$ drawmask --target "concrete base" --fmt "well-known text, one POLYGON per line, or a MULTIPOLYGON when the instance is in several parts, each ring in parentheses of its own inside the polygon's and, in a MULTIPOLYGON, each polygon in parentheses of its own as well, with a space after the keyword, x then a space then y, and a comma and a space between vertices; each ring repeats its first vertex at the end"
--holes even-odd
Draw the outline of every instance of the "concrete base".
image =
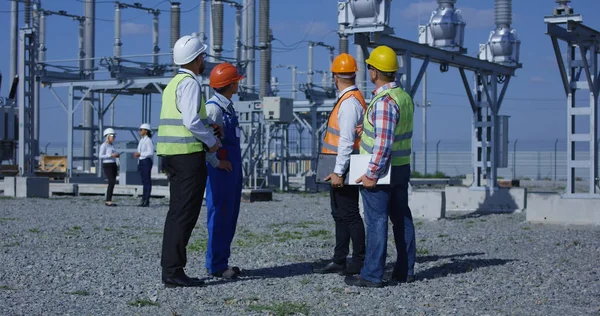
POLYGON ((33 197, 42 198, 49 198, 49 179, 42 177, 16 177, 16 197, 22 197, 29 198, 33 197))
MULTIPOLYGON (((409 192, 409 207, 410 207, 413 219, 418 219, 437 220, 445 217, 446 203, 446 195, 444 191, 417 191, 413 190, 409 192)), ((364 221, 364 207, 361 194, 359 197, 359 212, 364 221)))
POLYGON ((245 189, 243 190, 242 191, 242 201, 245 202, 268 201, 272 201, 272 199, 273 191, 269 189, 245 189))
POLYGON ((474 190, 468 187, 445 187, 446 197, 446 211, 491 212, 521 212, 527 208, 526 204, 527 192, 526 188, 500 188, 493 192, 483 188, 480 190, 474 190))
MULTIPOLYGON (((106 191, 107 185, 97 184, 73 184, 51 183, 49 187, 49 194, 52 195, 105 195, 106 191)), ((138 197, 142 195, 143 187, 131 185, 127 186, 116 185, 113 192, 113 195, 129 196, 138 197)), ((169 187, 163 186, 153 186, 152 188, 151 197, 169 197, 169 187)))
POLYGON ((5 177, 3 182, 4 186, 4 196, 11 197, 16 197, 16 177, 5 177))
POLYGON ((530 222, 561 224, 574 224, 593 225, 600 226, 600 198, 596 199, 592 198, 587 199, 581 198, 580 199, 566 198, 561 197, 561 195, 553 193, 533 193, 528 195, 528 206, 526 214, 526 220, 530 222))

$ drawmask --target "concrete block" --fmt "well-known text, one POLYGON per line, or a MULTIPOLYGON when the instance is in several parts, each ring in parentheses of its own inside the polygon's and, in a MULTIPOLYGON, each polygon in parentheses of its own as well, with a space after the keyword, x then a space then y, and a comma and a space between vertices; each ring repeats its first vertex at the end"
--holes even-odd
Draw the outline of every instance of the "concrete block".
POLYGON ((272 197, 273 191, 268 189, 245 189, 243 190, 242 191, 242 201, 245 202, 268 201, 272 201, 272 197))
POLYGON ((4 196, 12 197, 16 197, 16 177, 5 177, 4 180, 4 196))
POLYGON ((44 177, 16 177, 16 197, 24 197, 28 198, 32 197, 45 198, 49 198, 50 194, 49 187, 49 179, 44 177))
POLYGON ((50 196, 55 195, 72 195, 77 196, 78 194, 78 190, 79 186, 78 184, 64 183, 50 183, 49 188, 49 194, 50 196))
POLYGON ((444 191, 417 191, 413 190, 409 197, 409 205, 414 219, 424 219, 433 220, 445 218, 446 208, 446 195, 444 191))
POLYGON ((472 189, 468 187, 445 187, 446 197, 446 211, 491 212, 521 212, 526 209, 527 193, 526 188, 499 188, 495 191, 491 191, 486 188, 476 189, 472 189))
MULTIPOLYGON (((443 218, 445 217, 446 204, 445 191, 439 191, 425 190, 421 191, 409 190, 409 206, 414 219, 428 219, 433 220, 443 218)), ((359 197, 359 212, 364 221, 364 207, 361 194, 359 197)))
POLYGON ((532 193, 528 195, 528 205, 526 213, 526 221, 540 223, 565 224, 575 224, 600 226, 600 198, 581 198, 577 199, 573 198, 563 198, 560 194, 552 193, 532 193))

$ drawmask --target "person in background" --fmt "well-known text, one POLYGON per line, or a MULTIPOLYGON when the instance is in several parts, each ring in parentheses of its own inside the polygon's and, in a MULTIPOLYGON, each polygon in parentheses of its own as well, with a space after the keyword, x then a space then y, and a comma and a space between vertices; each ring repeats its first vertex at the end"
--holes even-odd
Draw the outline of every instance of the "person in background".
POLYGON ((231 100, 232 96, 238 92, 238 83, 243 77, 234 65, 227 63, 222 63, 214 67, 210 75, 210 85, 215 91, 214 95, 206 103, 207 115, 209 122, 215 125, 215 130, 220 131, 222 147, 218 149, 217 153, 207 154, 208 172, 208 177, 206 193, 208 240, 206 256, 206 266, 208 273, 215 277, 233 278, 240 274, 241 270, 237 267, 232 267, 228 265, 232 240, 234 236, 240 208, 243 176, 242 172, 240 138, 240 129, 237 115, 231 100))
POLYGON ((364 208, 364 215, 367 228, 367 242, 365 262, 359 277, 350 276, 345 279, 345 284, 363 287, 382 287, 387 249, 388 227, 388 216, 392 222, 397 256, 391 279, 402 283, 414 281, 414 269, 416 254, 415 233, 411 211, 408 202, 408 188, 410 176, 411 146, 414 106, 411 96, 396 84, 395 79, 399 67, 396 52, 388 46, 378 46, 371 53, 367 61, 370 81, 375 85, 373 96, 364 116, 360 153, 372 155, 365 174, 354 181, 362 184, 361 192, 364 208), (390 185, 377 185, 378 179, 384 176, 390 166, 390 185))
POLYGON ((334 250, 333 260, 323 267, 312 271, 316 273, 343 273, 351 275, 360 273, 365 257, 365 235, 364 224, 359 211, 359 186, 343 185, 348 173, 351 153, 358 153, 360 144, 360 137, 356 134, 360 131, 366 104, 365 100, 355 84, 356 72, 358 71, 355 59, 347 53, 342 53, 334 59, 331 68, 339 94, 338 99, 328 118, 328 127, 323 142, 321 154, 336 154, 336 162, 332 173, 326 177, 325 181, 331 180, 330 199, 332 214, 335 224, 336 244, 334 250), (346 260, 349 252, 350 239, 353 247, 352 260, 347 266, 346 260))
POLYGON ((158 155, 164 157, 164 164, 168 177, 170 194, 169 209, 165 221, 161 256, 162 280, 166 287, 189 287, 204 286, 204 280, 188 277, 184 271, 187 261, 186 247, 199 216, 204 196, 207 177, 206 152, 215 152, 220 146, 220 140, 213 135, 213 130, 208 127, 206 108, 198 76, 204 72, 207 46, 196 36, 186 35, 177 40, 173 48, 173 62, 181 67, 163 91, 156 149, 158 155))
POLYGON ((105 205, 113 207, 118 205, 112 202, 112 198, 114 187, 116 183, 117 171, 117 166, 116 159, 120 157, 119 153, 117 153, 112 143, 113 143, 116 135, 115 131, 111 128, 104 129, 103 135, 105 138, 105 142, 101 145, 99 153, 99 157, 102 162, 102 166, 104 173, 108 180, 108 186, 107 188, 105 205))
POLYGON ((138 144, 137 150, 134 154, 134 158, 138 158, 138 171, 140 174, 143 186, 142 202, 137 206, 144 207, 148 207, 151 190, 151 171, 153 164, 154 146, 151 138, 152 136, 152 131, 150 125, 145 123, 140 126, 139 130, 140 140, 138 144))

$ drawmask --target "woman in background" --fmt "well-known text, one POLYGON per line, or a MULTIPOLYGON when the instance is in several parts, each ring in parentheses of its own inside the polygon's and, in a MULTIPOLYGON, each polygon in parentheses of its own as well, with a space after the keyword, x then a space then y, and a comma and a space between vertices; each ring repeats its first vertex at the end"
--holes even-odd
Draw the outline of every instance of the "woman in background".
POLYGON ((101 160, 104 173, 108 180, 108 185, 106 195, 106 200, 105 205, 108 206, 118 206, 112 202, 112 198, 114 187, 116 183, 117 171, 117 167, 116 160, 120 155, 116 151, 112 144, 116 136, 115 132, 112 128, 108 128, 104 130, 103 135, 106 139, 104 143, 103 142, 100 148, 99 157, 101 160))
POLYGON ((134 154, 134 158, 138 158, 138 171, 140 174, 143 186, 143 194, 141 203, 137 206, 144 207, 148 207, 151 190, 151 171, 153 164, 154 146, 151 138, 152 136, 152 131, 150 125, 145 123, 140 126, 139 130, 140 140, 138 144, 137 150, 134 154))

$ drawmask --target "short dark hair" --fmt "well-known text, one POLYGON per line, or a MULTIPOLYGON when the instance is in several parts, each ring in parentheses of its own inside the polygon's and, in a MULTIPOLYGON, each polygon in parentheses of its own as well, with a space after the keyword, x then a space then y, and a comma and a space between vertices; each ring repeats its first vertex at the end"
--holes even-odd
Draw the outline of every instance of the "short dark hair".
POLYGON ((215 90, 217 93, 222 94, 224 93, 230 88, 231 84, 227 84, 229 85, 223 86, 225 87, 215 88, 215 90))

